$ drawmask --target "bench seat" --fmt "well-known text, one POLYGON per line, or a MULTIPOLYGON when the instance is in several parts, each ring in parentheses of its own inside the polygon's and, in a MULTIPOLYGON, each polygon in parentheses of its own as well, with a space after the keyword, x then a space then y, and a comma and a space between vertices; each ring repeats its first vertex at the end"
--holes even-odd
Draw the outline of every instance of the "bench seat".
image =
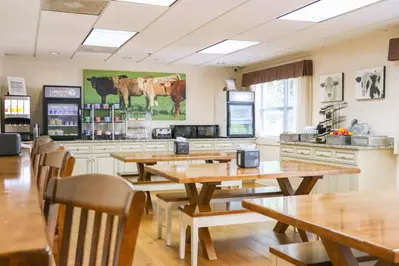
MULTIPOLYGON (((321 241, 313 241, 311 242, 297 243, 293 244, 281 245, 274 247, 270 247, 270 253, 274 255, 272 258, 272 266, 284 265, 307 266, 333 266, 324 247, 321 241), (282 260, 289 263, 284 264, 280 262, 282 260)), ((364 262, 373 261, 377 259, 377 258, 362 252, 356 250, 352 250, 358 262, 364 262)))
MULTIPOLYGON (((158 232, 158 238, 162 239, 162 214, 164 211, 166 218, 166 243, 169 247, 171 244, 172 212, 172 209, 177 207, 188 203, 188 198, 186 192, 182 191, 183 192, 163 193, 157 193, 157 210, 158 232)), ((221 202, 225 203, 229 206, 228 202, 240 201, 244 199, 251 199, 267 197, 282 196, 281 190, 277 187, 259 187, 255 188, 240 189, 226 190, 216 190, 212 198, 211 203, 217 203, 221 202)), ((209 216, 213 214, 200 213, 199 215, 203 216, 205 215, 209 216)), ((212 215, 220 215, 216 213, 212 215)), ((241 211, 245 211, 243 208, 241 211)))

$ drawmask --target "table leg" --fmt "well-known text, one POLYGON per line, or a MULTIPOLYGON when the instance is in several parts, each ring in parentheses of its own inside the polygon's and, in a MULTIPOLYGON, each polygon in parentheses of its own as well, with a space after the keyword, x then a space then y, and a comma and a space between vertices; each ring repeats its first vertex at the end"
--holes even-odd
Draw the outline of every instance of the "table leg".
POLYGON ((331 241, 326 239, 322 238, 322 242, 331 261, 334 266, 357 266, 359 265, 357 261, 350 248, 331 241))
MULTIPOLYGON (((186 184, 185 187, 189 201, 189 205, 184 208, 194 211, 198 205, 199 211, 207 212, 211 211, 210 202, 214 192, 218 183, 204 183, 199 195, 195 184, 186 184)), ((199 228, 199 236, 201 247, 203 251, 206 258, 210 260, 216 260, 217 258, 215 250, 213 245, 211 236, 208 228, 199 228)), ((190 230, 190 226, 186 230, 187 239, 191 236, 190 230)))
MULTIPOLYGON (((155 165, 155 163, 148 163, 144 164, 144 163, 139 162, 135 164, 137 164, 138 174, 139 174, 138 181, 150 181, 151 179, 151 173, 144 171, 145 164, 146 165, 155 165)), ((145 208, 146 214, 150 214, 150 215, 154 213, 153 211, 153 207, 152 202, 151 195, 149 191, 145 191, 145 192, 147 196, 146 206, 145 208)))
MULTIPOLYGON (((318 180, 322 178, 323 177, 318 176, 316 177, 308 177, 304 178, 299 186, 295 192, 288 178, 278 178, 277 181, 282 192, 284 196, 303 195, 308 195, 312 190, 316 184, 318 180)), ((288 225, 280 222, 277 222, 277 223, 273 230, 277 233, 285 233, 288 228, 288 225)), ((310 235, 305 232, 300 230, 300 234, 301 238, 304 242, 308 242, 309 240, 309 236, 310 235)))

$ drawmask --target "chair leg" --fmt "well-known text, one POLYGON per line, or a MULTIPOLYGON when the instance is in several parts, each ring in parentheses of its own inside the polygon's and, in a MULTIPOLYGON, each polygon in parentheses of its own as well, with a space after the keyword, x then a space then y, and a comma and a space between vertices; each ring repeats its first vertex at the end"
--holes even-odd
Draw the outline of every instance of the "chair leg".
POLYGON ((161 215, 162 210, 160 201, 158 198, 157 205, 157 217, 158 233, 158 239, 162 239, 162 213, 161 215))
POLYGON ((185 258, 185 254, 186 238, 186 226, 183 221, 183 215, 181 212, 180 217, 180 251, 180 259, 184 260, 183 259, 185 258))
POLYGON ((167 236, 166 243, 167 241, 167 246, 171 246, 171 238, 172 232, 171 234, 172 224, 172 208, 170 204, 168 204, 166 211, 166 226, 167 236))
POLYGON ((193 224, 191 226, 191 266, 197 266, 198 262, 198 249, 199 235, 199 231, 197 226, 195 222, 193 222, 193 224))

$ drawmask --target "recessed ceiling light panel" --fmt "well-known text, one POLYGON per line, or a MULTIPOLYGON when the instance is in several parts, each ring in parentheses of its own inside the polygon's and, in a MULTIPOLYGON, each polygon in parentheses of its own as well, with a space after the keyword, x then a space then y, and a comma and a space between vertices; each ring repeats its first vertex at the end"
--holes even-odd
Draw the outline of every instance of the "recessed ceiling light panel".
POLYGON ((120 31, 101 29, 93 29, 90 33, 89 35, 84 42, 83 45, 91 46, 112 47, 117 48, 121 46, 136 34, 137 32, 120 31))
POLYGON ((221 42, 203 50, 202 50, 197 53, 216 54, 229 54, 249 47, 254 45, 259 44, 259 42, 247 41, 230 40, 226 40, 222 42, 221 42))
POLYGON ((316 23, 338 16, 352 11, 372 4, 382 0, 321 0, 297 10, 281 17, 278 19, 292 20, 297 21, 316 22, 316 23))
POLYGON ((147 4, 152 5, 167 6, 167 7, 172 5, 173 3, 177 1, 178 0, 118 0, 116 1, 129 2, 134 3, 147 4))

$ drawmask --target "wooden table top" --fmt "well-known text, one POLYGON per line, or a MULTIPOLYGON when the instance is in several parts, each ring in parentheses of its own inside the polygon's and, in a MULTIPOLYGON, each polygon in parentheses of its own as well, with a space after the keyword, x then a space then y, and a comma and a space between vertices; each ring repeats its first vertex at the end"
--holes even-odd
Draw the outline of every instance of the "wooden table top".
POLYGON ((248 169, 239 168, 234 164, 201 164, 179 165, 168 165, 146 166, 144 170, 151 173, 165 178, 177 183, 217 182, 224 181, 242 180, 265 179, 270 179, 290 177, 304 177, 346 174, 353 174, 360 173, 360 169, 356 168, 350 168, 319 164, 309 163, 297 161, 267 161, 261 163, 259 168, 246 168, 248 169))
POLYGON ((50 249, 47 238, 45 221, 39 206, 38 193, 31 169, 30 158, 29 154, 24 150, 20 156, 6 157, 0 157, 0 253, 0 257, 11 255, 15 253, 31 252, 32 251, 48 253, 50 249))
POLYGON ((345 246, 351 247, 394 263, 399 263, 399 209, 397 205, 399 201, 399 190, 376 190, 374 191, 365 191, 345 193, 309 195, 302 196, 275 198, 271 198, 256 200, 247 200, 243 201, 243 207, 275 219, 290 225, 295 225, 299 229, 314 233, 324 238, 345 246))
POLYGON ((178 161, 201 160, 214 160, 229 161, 236 158, 236 152, 229 152, 207 151, 199 151, 197 152, 190 152, 190 154, 183 154, 177 155, 172 152, 125 152, 111 153, 111 157, 126 163, 131 162, 152 163, 168 161, 178 161))

